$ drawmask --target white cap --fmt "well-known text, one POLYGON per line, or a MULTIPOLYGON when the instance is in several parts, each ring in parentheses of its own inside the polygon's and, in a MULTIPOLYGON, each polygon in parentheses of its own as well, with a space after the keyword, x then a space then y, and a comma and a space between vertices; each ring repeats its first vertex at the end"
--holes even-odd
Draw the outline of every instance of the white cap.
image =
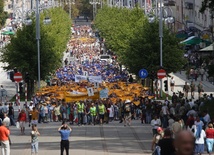
POLYGON ((126 100, 125 103, 130 103, 131 101, 130 100, 126 100))

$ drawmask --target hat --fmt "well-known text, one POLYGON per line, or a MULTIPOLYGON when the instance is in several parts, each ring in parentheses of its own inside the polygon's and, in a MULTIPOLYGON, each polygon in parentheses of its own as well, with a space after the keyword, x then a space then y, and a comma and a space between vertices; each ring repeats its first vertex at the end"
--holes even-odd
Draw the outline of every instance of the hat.
POLYGON ((157 132, 163 131, 164 130, 160 127, 158 127, 157 130, 157 132))
POLYGON ((33 103, 33 101, 30 101, 30 103, 33 103))
POLYGON ((125 103, 130 103, 131 101, 130 100, 126 100, 125 103))

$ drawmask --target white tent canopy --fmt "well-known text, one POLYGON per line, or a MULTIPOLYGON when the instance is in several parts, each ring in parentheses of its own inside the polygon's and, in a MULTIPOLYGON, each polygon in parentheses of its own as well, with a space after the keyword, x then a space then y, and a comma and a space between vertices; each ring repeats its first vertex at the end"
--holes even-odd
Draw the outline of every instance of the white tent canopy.
POLYGON ((200 50, 201 51, 213 51, 214 43, 200 50))

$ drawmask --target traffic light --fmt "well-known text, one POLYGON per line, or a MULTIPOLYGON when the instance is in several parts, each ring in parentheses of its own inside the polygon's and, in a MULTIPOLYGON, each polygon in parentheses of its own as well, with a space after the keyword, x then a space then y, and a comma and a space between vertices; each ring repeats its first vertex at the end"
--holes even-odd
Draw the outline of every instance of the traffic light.
POLYGON ((164 86, 166 93, 168 90, 168 80, 165 80, 164 82, 164 86))
POLYGON ((12 82, 16 82, 14 80, 14 71, 10 71, 10 79, 12 82))
POLYGON ((30 79, 30 76, 28 72, 26 72, 25 75, 25 82, 28 83, 29 83, 30 79))

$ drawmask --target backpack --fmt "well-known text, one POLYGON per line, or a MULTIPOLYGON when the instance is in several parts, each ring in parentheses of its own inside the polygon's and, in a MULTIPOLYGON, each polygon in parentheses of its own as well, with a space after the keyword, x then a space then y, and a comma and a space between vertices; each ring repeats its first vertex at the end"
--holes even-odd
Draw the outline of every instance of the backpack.
POLYGON ((124 110, 125 108, 125 112, 130 112, 131 110, 130 104, 126 104, 124 110))

